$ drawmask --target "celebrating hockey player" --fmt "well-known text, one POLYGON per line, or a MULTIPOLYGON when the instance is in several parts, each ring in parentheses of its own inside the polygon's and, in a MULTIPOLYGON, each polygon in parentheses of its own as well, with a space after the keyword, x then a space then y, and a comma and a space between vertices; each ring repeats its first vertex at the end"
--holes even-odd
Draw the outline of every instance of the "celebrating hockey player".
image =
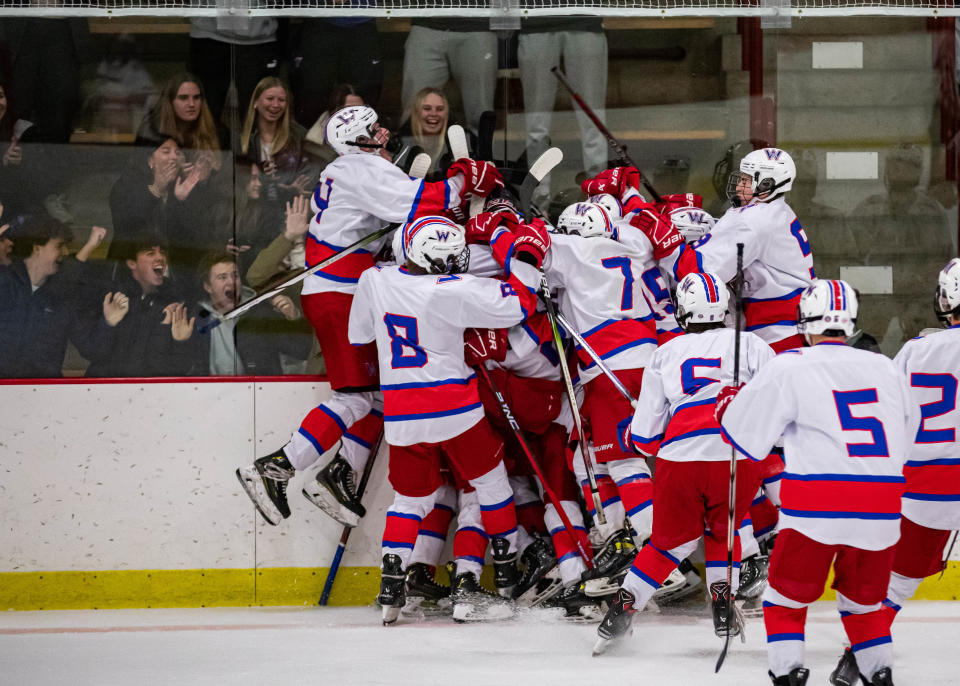
MULTIPOLYGON (((240 482, 267 522, 275 525, 290 515, 285 486, 296 470, 305 470, 342 439, 339 453, 303 491, 308 499, 343 524, 354 527, 365 512, 355 492, 354 473, 361 470, 382 427, 376 350, 374 345, 350 346, 346 325, 360 275, 374 265, 374 256, 389 239, 385 236, 304 280, 301 308, 315 329, 325 360, 333 396, 309 412, 286 445, 236 472, 240 482)), ((503 182, 491 164, 461 158, 451 165, 446 181, 428 182, 412 178, 391 163, 384 147, 390 133, 379 125, 376 111, 363 105, 343 108, 331 116, 326 128, 326 139, 339 156, 324 169, 312 198, 313 219, 310 224, 306 250, 307 267, 322 261, 390 223, 408 222, 419 216, 437 214, 458 204, 467 193, 485 196, 503 182)))
MULTIPOLYGON (((506 282, 465 274, 469 258, 464 229, 444 217, 428 216, 407 223, 403 229, 405 264, 368 270, 361 275, 349 320, 349 341, 357 346, 375 342, 382 372, 385 436, 390 447, 389 480, 396 494, 384 527, 381 591, 379 597, 385 624, 394 622, 404 604, 405 570, 423 518, 431 511, 437 491, 443 484, 439 467, 449 465, 456 479, 475 488, 484 529, 492 542, 496 587, 508 590, 516 583, 516 552, 517 524, 512 492, 502 460, 503 443, 485 420, 478 392, 476 374, 465 364, 463 344, 465 329, 472 327, 504 328, 522 321, 536 306, 533 288, 539 283, 539 268, 550 241, 543 227, 521 225, 515 234, 501 228, 495 233, 470 238, 488 241, 508 278, 506 282)), ((459 603, 457 588, 476 591, 476 571, 457 571, 453 591, 454 619, 470 619, 471 603, 459 603)))
MULTIPOLYGON (((730 295, 726 286, 714 274, 688 274, 677 287, 677 319, 687 333, 657 348, 646 368, 636 411, 624 443, 643 454, 657 457, 656 476, 653 485, 653 527, 650 543, 639 551, 598 631, 599 637, 593 653, 598 654, 628 630, 634 613, 642 609, 678 564, 696 549, 700 538, 706 534, 705 547, 707 581, 713 600, 713 617, 717 635, 725 635, 728 627, 734 636, 741 630, 737 617, 728 613, 727 597, 736 590, 739 546, 734 549, 733 589, 727 587, 725 576, 727 545, 730 448, 722 441, 714 410, 718 390, 733 379, 736 333, 724 325, 730 295)), ((756 336, 745 331, 741 336, 739 372, 746 381, 774 356, 772 349, 756 336)), ((759 484, 753 469, 742 456, 737 465, 736 522, 742 519, 759 484)))
MULTIPOLYGON (((900 529, 901 496, 904 491, 903 465, 912 450, 921 414, 900 371, 889 358, 846 346, 844 341, 854 333, 858 307, 854 290, 843 280, 819 280, 802 292, 798 314, 799 326, 811 347, 782 353, 763 367, 743 388, 725 387, 718 396, 716 410, 725 437, 739 451, 753 460, 761 460, 782 434, 786 469, 782 479, 780 533, 770 559, 769 584, 763 596, 770 676, 776 686, 803 686, 810 674, 804 666, 804 630, 807 606, 821 596, 831 566, 841 619, 859 668, 870 686, 892 686, 892 647, 888 620, 882 610, 900 529)), ((834 684, 851 682, 837 681, 840 668, 832 676, 834 684)))

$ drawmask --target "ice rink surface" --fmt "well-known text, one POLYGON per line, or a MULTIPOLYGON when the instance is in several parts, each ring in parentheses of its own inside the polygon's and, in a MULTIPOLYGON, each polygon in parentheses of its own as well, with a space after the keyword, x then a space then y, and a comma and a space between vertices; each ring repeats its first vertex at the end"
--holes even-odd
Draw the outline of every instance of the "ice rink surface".
MULTIPOLYGON (((512 621, 458 626, 448 618, 412 619, 391 627, 381 627, 377 608, 239 608, 9 612, 0 614, 0 683, 11 686, 191 686, 195 685, 262 686, 382 684, 392 686, 448 684, 487 686, 521 686, 560 685, 739 686, 768 684, 762 619, 748 619, 746 645, 736 639, 719 675, 712 672, 721 645, 705 612, 690 604, 683 608, 664 608, 660 614, 645 612, 635 619, 633 635, 614 651, 597 658, 590 657, 597 627, 592 624, 571 624, 545 610, 528 611, 512 621)), ((960 602, 910 602, 894 625, 896 686, 943 686, 960 683, 960 602)), ((807 665, 812 671, 809 685, 824 685, 842 650, 843 634, 833 603, 820 602, 810 609, 807 627, 807 665)))

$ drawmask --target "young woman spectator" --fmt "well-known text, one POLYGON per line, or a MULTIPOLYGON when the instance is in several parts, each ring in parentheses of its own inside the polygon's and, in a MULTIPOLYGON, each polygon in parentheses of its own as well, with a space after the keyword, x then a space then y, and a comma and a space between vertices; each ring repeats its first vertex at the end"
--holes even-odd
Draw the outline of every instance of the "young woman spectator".
POLYGON ((400 131, 404 144, 418 146, 432 158, 431 174, 445 170, 453 160, 446 140, 449 121, 449 104, 444 93, 436 88, 428 87, 420 90, 415 97, 406 122, 400 131))

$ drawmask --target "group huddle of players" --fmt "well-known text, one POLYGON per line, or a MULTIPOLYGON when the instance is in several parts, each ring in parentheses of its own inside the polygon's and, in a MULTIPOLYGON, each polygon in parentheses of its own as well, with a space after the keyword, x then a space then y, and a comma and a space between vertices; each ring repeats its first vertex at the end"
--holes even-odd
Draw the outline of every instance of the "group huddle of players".
POLYGON ((746 154, 727 186, 732 208, 715 221, 692 194, 647 200, 639 193, 640 173, 629 166, 610 169, 582 183, 589 200, 566 208, 554 227, 521 214, 493 164, 462 158, 437 182, 413 178, 391 163, 374 109, 348 106, 331 116, 325 136, 340 156, 325 169, 313 196, 306 266, 346 253, 304 280, 302 308, 316 330, 328 371, 333 396, 309 412, 287 444, 236 473, 261 515, 274 526, 290 515, 286 483, 339 443, 336 455, 303 490, 308 499, 340 522, 354 527, 365 514, 355 484, 383 435, 389 447, 389 480, 395 494, 384 523, 380 604, 385 625, 410 612, 449 612, 459 622, 510 618, 518 605, 557 607, 570 619, 599 621, 596 655, 627 634, 633 615, 654 599, 666 600, 699 591, 701 579, 688 558, 704 540, 705 574, 717 636, 739 635, 744 610, 762 611, 767 629, 770 676, 776 686, 806 684, 803 650, 806 607, 820 596, 832 565, 842 620, 851 644, 830 679, 835 684, 892 685, 890 623, 922 578, 938 571, 950 530, 960 528, 960 464, 955 449, 957 378, 960 373, 960 260, 953 260, 940 274, 937 309, 951 329, 909 342, 894 361, 844 344, 856 331, 857 297, 848 283, 815 278, 811 245, 786 199, 797 171, 787 152, 770 147, 746 154), (453 517, 457 517, 448 587, 435 579, 453 517), (343 251, 390 223, 400 227, 362 249, 343 251), (484 589, 479 576, 489 551, 497 594, 484 589), (486 197, 482 213, 465 217, 469 197, 486 197))

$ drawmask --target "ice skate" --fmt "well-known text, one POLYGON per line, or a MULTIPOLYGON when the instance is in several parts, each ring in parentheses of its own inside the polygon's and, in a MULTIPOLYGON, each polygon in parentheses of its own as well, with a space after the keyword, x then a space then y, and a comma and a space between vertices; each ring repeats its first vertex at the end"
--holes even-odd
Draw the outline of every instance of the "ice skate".
POLYGON ((603 597, 615 593, 636 556, 637 549, 629 530, 621 529, 610 536, 594 559, 594 568, 584 573, 582 579, 585 583, 585 594, 591 597, 603 597))
POLYGON ((561 591, 543 603, 543 607, 559 608, 564 611, 563 618, 570 621, 583 622, 600 622, 604 616, 598 600, 584 595, 582 582, 576 582, 566 587, 561 587, 561 591))
POLYGON ((836 686, 854 686, 859 683, 860 677, 860 673, 855 656, 848 647, 844 652, 839 661, 837 666, 831 674, 829 678, 830 683, 836 686))
POLYGON ((382 610, 382 620, 385 627, 396 622, 401 610, 405 604, 405 575, 402 569, 400 557, 394 554, 388 554, 383 556, 380 590, 377 600, 382 610))
POLYGON ((494 571, 494 585, 500 595, 506 598, 512 598, 518 582, 519 575, 516 563, 518 554, 509 551, 509 543, 506 538, 494 537, 491 541, 492 554, 494 571))
POLYGON ((353 469, 339 454, 317 474, 316 479, 307 483, 302 491, 304 496, 312 503, 333 519, 348 527, 356 527, 365 513, 365 509, 357 496, 353 469))
POLYGON ((530 606, 541 603, 548 598, 561 590, 559 586, 559 573, 550 575, 551 571, 557 568, 557 560, 552 544, 549 539, 537 536, 534 540, 523 552, 521 556, 521 565, 523 569, 514 591, 514 597, 519 604, 530 606))
POLYGON ((801 667, 793 669, 789 674, 776 677, 770 672, 767 673, 770 676, 774 686, 805 686, 809 675, 809 670, 805 668, 801 667))
POLYGON ((768 556, 756 554, 743 559, 741 563, 739 582, 739 587, 735 599, 742 600, 761 596, 766 587, 767 583, 769 560, 768 556))
POLYGON ((892 670, 889 668, 882 668, 874 674, 871 680, 867 681, 866 677, 861 675, 861 678, 866 686, 894 686, 892 678, 892 670))
POLYGON ((653 598, 659 602, 667 602, 676 601, 689 596, 700 589, 702 581, 699 574, 690 561, 685 558, 676 569, 672 571, 668 577, 654 593, 653 598))
POLYGON ((730 597, 730 586, 724 581, 719 581, 711 584, 710 589, 712 604, 712 610, 715 632, 718 637, 725 638, 729 629, 730 636, 740 636, 742 642, 746 643, 743 618, 738 608, 730 597))
POLYGON ((405 615, 419 615, 430 616, 450 614, 453 605, 450 600, 451 588, 435 582, 433 569, 425 563, 414 563, 408 567, 406 579, 406 603, 401 611, 405 615))
POLYGON ((515 611, 512 601, 490 592, 482 587, 473 572, 465 572, 455 576, 451 595, 454 621, 461 622, 492 621, 508 619, 512 617, 515 611))
POLYGON ((283 451, 279 450, 269 455, 256 459, 252 465, 237 469, 236 474, 241 485, 267 523, 277 525, 291 514, 286 496, 287 481, 294 476, 295 471, 283 451))
POLYGON ((606 614, 603 618, 598 628, 598 639, 593 648, 593 656, 601 655, 630 631, 633 615, 637 612, 634 606, 635 596, 625 589, 619 589, 614 600, 606 614))

